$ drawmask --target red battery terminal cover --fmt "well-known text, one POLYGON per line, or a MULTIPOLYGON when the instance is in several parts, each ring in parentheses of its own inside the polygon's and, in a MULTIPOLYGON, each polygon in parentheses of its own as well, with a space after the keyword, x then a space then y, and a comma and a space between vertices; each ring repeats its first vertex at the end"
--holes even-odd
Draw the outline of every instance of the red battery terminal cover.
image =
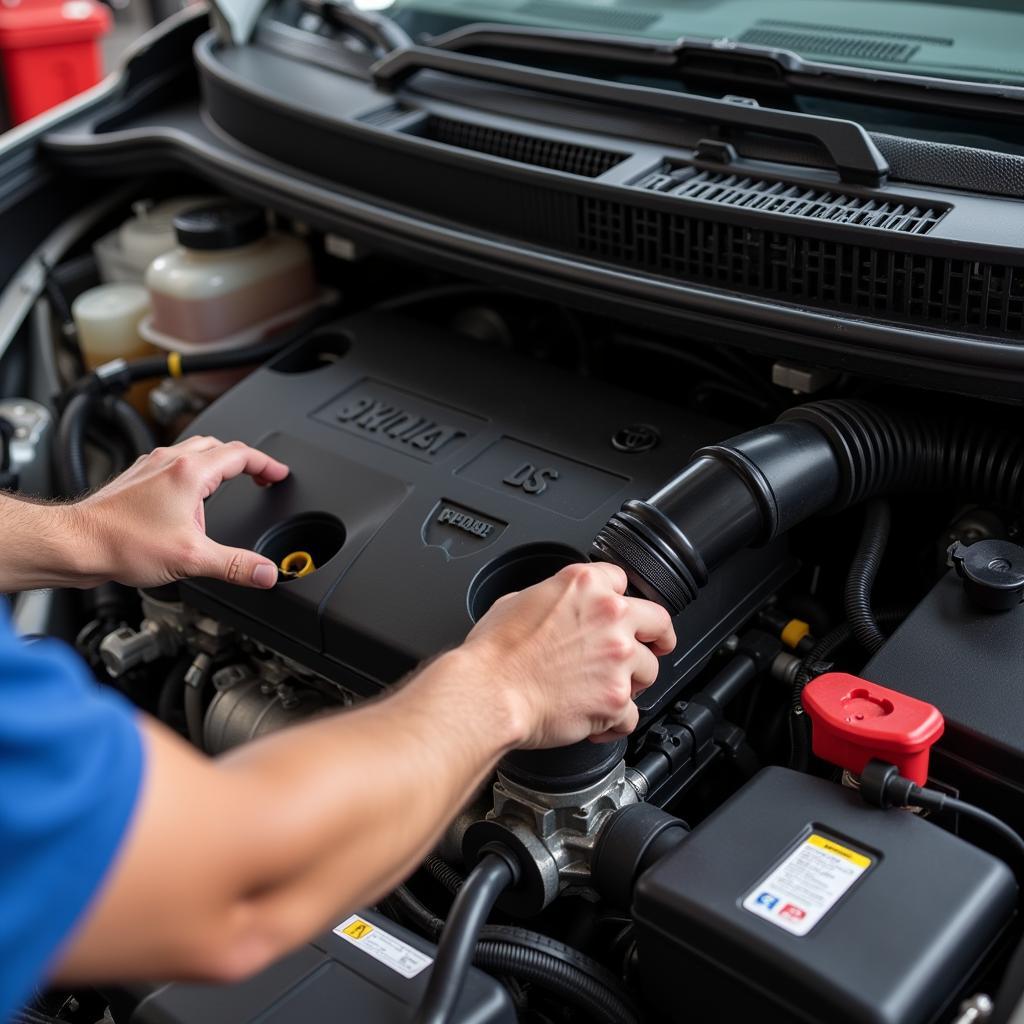
POLYGON ((802 704, 812 723, 812 747, 816 756, 859 776, 870 759, 879 759, 895 765, 903 776, 923 787, 927 781, 930 749, 944 732, 944 720, 938 709, 930 704, 847 673, 826 673, 809 682, 802 692, 802 704))

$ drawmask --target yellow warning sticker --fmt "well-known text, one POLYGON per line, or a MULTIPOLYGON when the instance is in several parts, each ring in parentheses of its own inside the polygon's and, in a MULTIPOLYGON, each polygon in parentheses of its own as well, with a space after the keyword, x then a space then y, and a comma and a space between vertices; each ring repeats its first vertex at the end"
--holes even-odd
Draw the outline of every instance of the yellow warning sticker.
POLYGON ((355 940, 362 940, 371 933, 374 929, 373 925, 361 919, 356 918, 343 929, 343 934, 355 940))
POLYGON ((872 862, 870 858, 818 834, 813 834, 807 838, 807 843, 842 857, 862 868, 868 868, 872 862))
POLYGON ((377 924, 372 924, 358 915, 352 915, 332 930, 337 936, 385 966, 408 979, 415 977, 433 962, 432 958, 408 942, 377 924))
POLYGON ((821 834, 813 833, 804 838, 779 865, 764 878, 742 901, 743 908, 796 936, 806 935, 831 909, 872 865, 873 859, 821 834))

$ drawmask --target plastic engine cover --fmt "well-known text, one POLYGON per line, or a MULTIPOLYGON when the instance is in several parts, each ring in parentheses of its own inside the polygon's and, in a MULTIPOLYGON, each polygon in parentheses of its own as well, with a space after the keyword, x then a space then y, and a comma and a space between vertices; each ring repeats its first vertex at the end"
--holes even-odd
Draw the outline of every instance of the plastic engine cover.
MULTIPOLYGON (((735 433, 732 427, 458 337, 394 315, 364 314, 320 330, 245 379, 196 419, 191 432, 245 440, 291 465, 289 480, 265 490, 242 478, 225 485, 207 504, 207 530, 222 543, 256 548, 278 561, 293 550, 312 554, 317 570, 264 593, 204 580, 183 585, 184 600, 358 692, 373 693, 431 655, 459 642, 496 597, 539 581, 570 562, 584 560, 594 535, 626 498, 649 495, 684 464, 696 448, 735 433)), ((661 679, 642 699, 641 711, 661 706, 721 640, 787 578, 795 566, 781 543, 743 552, 722 568, 677 625, 680 647, 664 664, 661 679)))

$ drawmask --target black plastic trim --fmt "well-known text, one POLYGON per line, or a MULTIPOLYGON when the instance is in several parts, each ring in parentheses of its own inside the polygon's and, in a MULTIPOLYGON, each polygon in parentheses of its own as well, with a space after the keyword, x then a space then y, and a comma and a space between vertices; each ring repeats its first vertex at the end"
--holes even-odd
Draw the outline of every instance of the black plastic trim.
POLYGON ((417 46, 394 51, 370 69, 377 86, 394 91, 420 71, 429 70, 582 100, 655 110, 675 116, 704 119, 727 125, 816 142, 828 152, 843 181, 878 187, 885 182, 889 166, 863 127, 851 121, 790 112, 642 86, 629 85, 531 68, 527 66, 417 46))

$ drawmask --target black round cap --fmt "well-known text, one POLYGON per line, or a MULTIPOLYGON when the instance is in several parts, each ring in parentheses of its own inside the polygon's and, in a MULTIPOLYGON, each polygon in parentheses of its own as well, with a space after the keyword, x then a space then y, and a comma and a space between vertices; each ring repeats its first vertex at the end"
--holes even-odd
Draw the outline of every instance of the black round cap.
POLYGON ((624 739, 605 743, 595 743, 585 740, 571 746, 541 750, 515 751, 505 756, 499 764, 499 771, 509 780, 527 788, 542 792, 561 793, 583 789, 595 783, 610 773, 626 754, 627 741, 624 739))
POLYGON ((1006 611, 1024 602, 1024 548, 1008 541, 1000 540, 983 540, 970 545, 958 543, 951 546, 948 553, 952 563, 964 583, 965 592, 976 606, 989 611, 1006 611))
POLYGON ((250 244, 264 237, 268 233, 265 211, 254 205, 232 202, 223 202, 203 205, 181 212, 172 219, 178 243, 187 248, 208 251, 225 250, 250 244))

